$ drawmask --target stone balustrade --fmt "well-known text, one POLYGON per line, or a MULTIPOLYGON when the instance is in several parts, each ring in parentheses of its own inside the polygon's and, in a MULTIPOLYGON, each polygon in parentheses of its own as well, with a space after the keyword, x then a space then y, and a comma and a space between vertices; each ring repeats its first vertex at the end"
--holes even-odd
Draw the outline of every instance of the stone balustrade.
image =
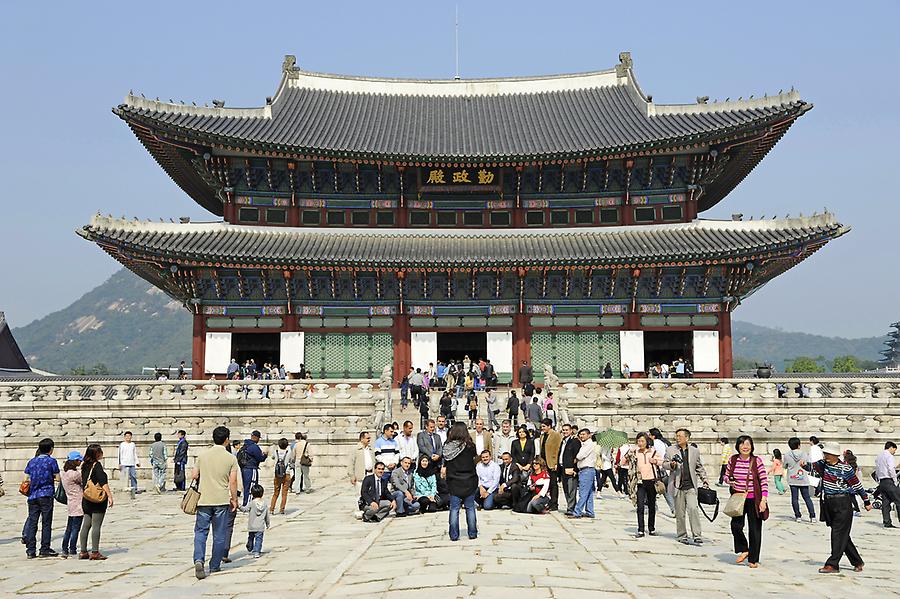
POLYGON ((784 450, 788 437, 797 436, 805 442, 811 434, 825 440, 834 440, 853 450, 867 474, 875 455, 881 451, 886 440, 900 441, 900 379, 842 379, 832 378, 800 379, 787 377, 774 379, 609 379, 560 381, 555 390, 558 411, 562 420, 595 430, 611 428, 627 432, 630 436, 657 426, 671 440, 675 429, 683 427, 692 431, 692 439, 708 457, 707 464, 718 464, 718 438, 725 435, 733 441, 739 433, 752 435, 759 454, 778 446, 784 450))
POLYGON ((233 439, 248 437, 253 429, 262 432, 264 444, 272 444, 282 437, 293 440, 295 432, 302 431, 308 434, 314 456, 313 476, 333 474, 337 467, 346 467, 346 456, 355 444, 360 430, 375 430, 377 423, 384 421, 385 398, 378 379, 349 380, 342 382, 277 380, 248 382, 115 380, 101 381, 48 379, 39 381, 13 382, 0 380, 0 470, 7 481, 17 481, 27 460, 33 456, 38 439, 52 437, 58 446, 55 455, 60 456, 73 449, 84 450, 88 443, 101 443, 112 463, 115 459, 115 450, 126 430, 132 431, 142 457, 142 473, 149 477, 147 450, 155 432, 161 432, 173 455, 177 429, 187 430, 192 456, 211 442, 212 429, 220 425, 229 426, 233 439))

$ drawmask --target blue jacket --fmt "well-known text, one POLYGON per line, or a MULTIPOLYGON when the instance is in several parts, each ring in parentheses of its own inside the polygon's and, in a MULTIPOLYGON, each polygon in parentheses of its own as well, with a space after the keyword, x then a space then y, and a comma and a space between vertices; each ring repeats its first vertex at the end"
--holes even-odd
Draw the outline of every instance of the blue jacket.
POLYGON ((259 468, 259 464, 266 460, 266 457, 256 442, 251 439, 246 439, 244 443, 243 447, 247 456, 251 459, 246 469, 250 469, 251 470, 259 468))

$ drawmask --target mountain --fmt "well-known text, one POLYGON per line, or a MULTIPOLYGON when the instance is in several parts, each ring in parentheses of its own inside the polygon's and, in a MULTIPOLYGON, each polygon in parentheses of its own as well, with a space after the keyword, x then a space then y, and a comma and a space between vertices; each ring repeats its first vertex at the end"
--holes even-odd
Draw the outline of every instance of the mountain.
POLYGON ((13 331, 21 349, 32 367, 60 374, 70 373, 70 369, 104 364, 111 374, 138 374, 144 366, 176 366, 180 360, 190 361, 192 320, 189 312, 162 292, 130 272, 123 269, 67 307, 13 331))
MULTIPOLYGON (((189 361, 191 348, 191 315, 182 306, 142 279, 123 269, 99 286, 66 308, 13 331, 19 345, 32 367, 62 374, 69 373, 71 369, 104 364, 111 374, 138 374, 142 367, 177 365, 181 359, 189 361)), ((735 359, 751 362, 772 362, 779 371, 784 371, 785 362, 802 355, 816 357, 821 355, 829 362, 836 355, 852 355, 869 360, 877 360, 886 337, 850 339, 784 331, 735 320, 732 328, 735 359)))
POLYGON ((823 365, 829 366, 835 356, 851 355, 864 360, 877 360, 886 337, 849 338, 832 337, 796 332, 789 332, 740 321, 733 321, 732 328, 733 353, 735 358, 757 363, 768 362, 773 364, 777 371, 784 372, 786 363, 799 356, 822 357, 826 360, 823 365))

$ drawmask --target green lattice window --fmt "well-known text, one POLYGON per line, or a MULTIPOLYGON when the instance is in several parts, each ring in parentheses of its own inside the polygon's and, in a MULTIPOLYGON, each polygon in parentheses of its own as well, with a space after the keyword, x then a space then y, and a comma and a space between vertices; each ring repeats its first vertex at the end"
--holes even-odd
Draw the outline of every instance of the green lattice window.
POLYGON ((305 365, 314 378, 336 379, 355 378, 378 378, 386 364, 391 364, 393 360, 393 347, 392 336, 387 333, 314 333, 306 332, 304 339, 305 365))
POLYGON ((620 357, 619 346, 619 336, 617 332, 603 332, 586 331, 582 332, 534 332, 531 341, 531 358, 536 377, 542 380, 544 364, 550 364, 560 378, 601 378, 606 362, 610 362, 615 376, 619 376, 620 357))

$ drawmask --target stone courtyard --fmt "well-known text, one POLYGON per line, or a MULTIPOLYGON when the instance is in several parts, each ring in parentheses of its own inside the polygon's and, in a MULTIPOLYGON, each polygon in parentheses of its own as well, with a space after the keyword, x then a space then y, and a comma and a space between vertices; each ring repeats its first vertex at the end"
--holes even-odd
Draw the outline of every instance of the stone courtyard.
MULTIPOLYGON (((273 516, 261 559, 252 559, 245 551, 246 519, 238 516, 232 548, 233 562, 201 582, 195 579, 191 562, 193 519, 179 512, 179 493, 156 496, 144 493, 133 500, 120 490, 104 524, 101 551, 110 556, 106 562, 54 559, 26 560, 18 535, 25 517, 25 502, 10 483, 0 503, 0 558, 5 566, 0 573, 0 595, 34 597, 106 596, 111 597, 287 597, 485 597, 548 598, 655 597, 761 597, 898 596, 896 564, 897 531, 882 529, 880 513, 872 511, 855 520, 853 536, 866 562, 865 572, 856 575, 848 566, 838 575, 825 576, 815 573, 828 552, 828 530, 823 523, 794 523, 787 495, 771 498, 772 516, 764 528, 762 563, 758 571, 734 564, 727 518, 721 515, 703 530, 706 543, 701 547, 686 547, 674 542, 674 518, 658 516, 659 537, 633 538, 636 527, 632 504, 608 491, 596 502, 598 519, 569 521, 557 513, 534 517, 507 511, 478 512, 479 539, 452 543, 447 537, 447 513, 387 520, 374 526, 355 520, 350 509, 356 500, 349 482, 331 482, 304 496, 291 495, 285 516, 273 516)), ((55 505, 53 547, 59 550, 65 525, 65 507, 55 505)))

